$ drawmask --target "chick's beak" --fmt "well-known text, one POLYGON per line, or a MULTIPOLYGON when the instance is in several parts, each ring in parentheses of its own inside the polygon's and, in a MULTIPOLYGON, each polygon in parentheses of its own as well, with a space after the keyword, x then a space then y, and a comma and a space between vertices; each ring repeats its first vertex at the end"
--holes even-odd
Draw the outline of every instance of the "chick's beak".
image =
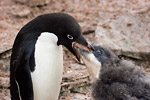
POLYGON ((79 48, 87 51, 92 52, 94 51, 94 47, 88 43, 87 45, 76 42, 73 42, 72 45, 72 47, 75 53, 76 57, 80 63, 80 56, 77 50, 77 48, 79 48))

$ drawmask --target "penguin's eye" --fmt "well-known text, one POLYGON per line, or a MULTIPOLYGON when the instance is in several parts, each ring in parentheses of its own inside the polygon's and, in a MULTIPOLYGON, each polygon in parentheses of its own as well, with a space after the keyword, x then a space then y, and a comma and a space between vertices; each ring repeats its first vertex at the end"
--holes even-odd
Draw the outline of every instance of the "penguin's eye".
POLYGON ((73 36, 72 36, 69 34, 67 35, 68 39, 73 40, 73 36))

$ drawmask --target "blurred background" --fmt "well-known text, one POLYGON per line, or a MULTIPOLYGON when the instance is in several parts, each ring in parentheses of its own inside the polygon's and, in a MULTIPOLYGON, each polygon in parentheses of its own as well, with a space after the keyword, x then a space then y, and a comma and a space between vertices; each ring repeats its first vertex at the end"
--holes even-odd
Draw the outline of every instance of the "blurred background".
MULTIPOLYGON (((113 50, 117 55, 129 60, 138 65, 145 68, 148 73, 150 70, 150 0, 0 0, 0 100, 10 100, 9 87, 9 64, 12 46, 15 38, 19 30, 28 22, 32 19, 39 15, 47 13, 58 12, 64 12, 69 14, 76 18, 80 25, 83 33, 87 40, 93 44, 97 45, 101 45, 109 48, 113 50)), ((91 93, 91 84, 89 80, 89 76, 87 72, 86 66, 78 63, 71 53, 64 48, 64 72, 61 92, 59 100, 92 100, 90 93, 91 93)))

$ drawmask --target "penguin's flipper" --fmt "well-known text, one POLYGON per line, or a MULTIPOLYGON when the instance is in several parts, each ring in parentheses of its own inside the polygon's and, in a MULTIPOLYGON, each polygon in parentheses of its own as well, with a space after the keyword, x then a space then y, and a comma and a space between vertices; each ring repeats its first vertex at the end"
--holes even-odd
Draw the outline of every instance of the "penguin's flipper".
POLYGON ((10 74, 11 72, 10 77, 11 75, 10 81, 11 85, 10 88, 11 96, 11 100, 34 100, 33 93, 33 88, 32 84, 31 73, 34 69, 35 65, 34 60, 34 52, 35 44, 36 40, 28 41, 30 40, 26 41, 25 41, 20 48, 21 48, 20 50, 15 48, 14 47, 14 52, 11 53, 13 53, 11 59, 11 63, 10 74), (18 52, 17 54, 16 56, 16 52, 18 52))
POLYGON ((15 76, 16 81, 15 79, 18 88, 19 98, 22 98, 19 100, 33 100, 33 88, 32 84, 31 73, 29 69, 29 65, 27 62, 17 68, 15 76))

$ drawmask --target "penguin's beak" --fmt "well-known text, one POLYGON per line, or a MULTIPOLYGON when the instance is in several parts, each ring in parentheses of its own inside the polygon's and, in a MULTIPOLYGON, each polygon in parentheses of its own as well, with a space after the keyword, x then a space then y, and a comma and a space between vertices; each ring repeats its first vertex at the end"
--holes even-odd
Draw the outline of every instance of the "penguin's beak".
POLYGON ((79 62, 80 62, 80 57, 79 53, 78 53, 76 48, 79 48, 87 51, 92 52, 94 51, 94 47, 88 43, 87 45, 76 42, 73 42, 72 45, 72 47, 75 53, 75 55, 79 62))
MULTIPOLYGON (((71 41, 63 42, 65 44, 61 44, 63 45, 75 56, 76 56, 77 59, 80 63, 80 57, 75 48, 76 47, 80 47, 81 49, 85 49, 89 51, 94 51, 94 47, 88 43, 82 35, 81 35, 77 38, 72 42, 73 41, 69 42, 71 41)), ((59 45, 61 43, 60 39, 57 44, 59 45)))
POLYGON ((75 47, 79 47, 80 48, 91 52, 94 51, 94 47, 88 43, 84 37, 82 36, 84 35, 80 35, 77 39, 76 38, 74 42, 72 42, 72 46, 73 52, 72 52, 76 57, 79 62, 80 62, 80 56, 75 48, 75 47))

